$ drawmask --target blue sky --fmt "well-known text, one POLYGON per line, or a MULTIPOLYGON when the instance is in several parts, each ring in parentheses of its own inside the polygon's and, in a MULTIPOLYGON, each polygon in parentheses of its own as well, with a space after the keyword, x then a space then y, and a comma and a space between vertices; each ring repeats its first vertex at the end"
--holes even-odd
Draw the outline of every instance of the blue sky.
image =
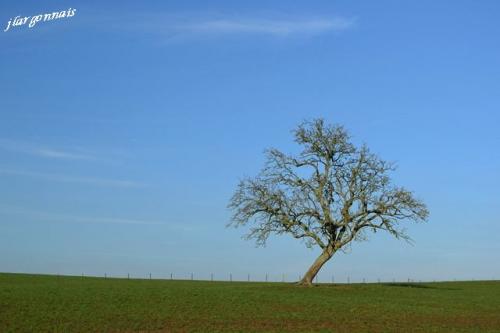
POLYGON ((376 154, 399 165, 394 180, 412 190, 428 204, 431 214, 428 224, 408 225, 408 231, 416 243, 412 246, 378 233, 366 242, 353 244, 351 252, 334 257, 320 273, 320 280, 330 280, 332 273, 337 281, 369 279, 487 279, 500 277, 500 223, 497 211, 500 200, 500 133, 500 43, 499 3, 495 1, 362 1, 251 1, 100 2, 96 1, 3 1, 0 5, 0 89, 0 271, 127 276, 170 276, 208 278, 212 272, 220 279, 231 273, 236 279, 261 278, 281 279, 283 272, 290 281, 306 270, 318 253, 287 237, 273 237, 264 249, 241 239, 245 229, 225 229, 230 213, 225 207, 240 178, 257 174, 264 162, 263 150, 271 146, 287 152, 296 151, 290 132, 301 120, 318 117, 347 126, 357 143, 366 142, 376 154), (37 24, 33 27, 19 26, 3 32, 12 17, 36 15, 76 7, 76 16, 37 24))

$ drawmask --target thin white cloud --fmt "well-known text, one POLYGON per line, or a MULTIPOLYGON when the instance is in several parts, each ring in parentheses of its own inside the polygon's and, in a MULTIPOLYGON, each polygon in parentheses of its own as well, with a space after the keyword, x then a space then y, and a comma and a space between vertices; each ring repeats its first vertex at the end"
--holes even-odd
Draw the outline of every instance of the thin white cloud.
POLYGON ((61 182, 78 183, 89 184, 93 185, 106 186, 116 187, 133 188, 138 188, 147 187, 148 185, 140 182, 125 180, 105 179, 101 178, 81 177, 65 176, 67 175, 45 173, 25 171, 0 168, 0 174, 29 177, 45 180, 61 182))
POLYGON ((47 158, 59 159, 82 160, 93 160, 98 159, 94 155, 87 153, 57 149, 21 142, 3 139, 0 139, 0 149, 36 156, 47 158))
POLYGON ((134 225, 154 225, 166 227, 172 231, 189 232, 201 230, 202 226, 197 226, 178 223, 174 223, 158 220, 121 218, 111 217, 104 217, 72 215, 49 212, 44 211, 32 210, 14 206, 0 204, 0 215, 16 216, 35 221, 47 222, 68 223, 101 224, 134 225))
POLYGON ((33 150, 33 154, 38 155, 44 157, 52 158, 69 159, 96 159, 93 156, 64 151, 51 149, 47 148, 38 148, 40 149, 33 150))
POLYGON ((292 15, 277 13, 257 13, 242 15, 208 12, 167 13, 161 12, 144 12, 122 17, 120 17, 120 21, 127 20, 127 25, 111 23, 109 18, 96 19, 96 24, 108 28, 112 26, 120 30, 142 34, 147 33, 159 37, 164 41, 179 41, 201 38, 214 38, 227 36, 244 37, 256 36, 280 38, 309 37, 329 33, 337 33, 351 29, 356 25, 357 19, 353 17, 346 17, 331 15, 292 15))
POLYGON ((281 20, 275 19, 241 18, 235 19, 227 18, 203 20, 174 25, 174 29, 179 33, 192 34, 219 35, 222 34, 256 34, 277 36, 282 37, 294 35, 314 35, 322 33, 342 31, 353 27, 355 22, 354 19, 349 19, 337 17, 335 18, 307 19, 281 20))
POLYGON ((41 212, 28 212, 30 216, 48 221, 65 222, 81 223, 110 224, 120 224, 143 225, 165 225, 166 223, 158 221, 144 220, 131 219, 119 218, 95 217, 88 217, 69 215, 64 215, 51 213, 41 212))
POLYGON ((108 224, 125 224, 148 225, 167 225, 167 223, 159 221, 133 219, 98 217, 87 217, 71 215, 51 213, 47 212, 28 210, 3 206, 0 206, 0 213, 14 215, 23 216, 32 219, 45 221, 77 223, 94 223, 99 224, 103 223, 108 224))

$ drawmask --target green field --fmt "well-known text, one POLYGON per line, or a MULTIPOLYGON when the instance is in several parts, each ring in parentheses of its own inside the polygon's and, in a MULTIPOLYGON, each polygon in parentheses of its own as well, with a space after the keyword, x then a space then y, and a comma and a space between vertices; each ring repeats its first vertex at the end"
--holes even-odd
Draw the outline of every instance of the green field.
POLYGON ((115 279, 71 277, 15 274, 0 274, 0 332, 123 332, 139 331, 166 332, 500 332, 500 282, 464 282, 405 284, 380 284, 322 285, 309 288, 283 283, 256 283, 115 279))

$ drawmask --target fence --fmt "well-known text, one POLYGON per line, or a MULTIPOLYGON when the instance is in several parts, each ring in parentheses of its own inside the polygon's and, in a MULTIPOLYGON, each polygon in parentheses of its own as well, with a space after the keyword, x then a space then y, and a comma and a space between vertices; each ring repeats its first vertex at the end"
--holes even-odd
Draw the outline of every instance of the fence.
MULTIPOLYGON (((142 275, 132 275, 128 273, 125 275, 109 275, 107 272, 102 275, 86 275, 82 272, 81 277, 97 277, 126 279, 159 280, 172 280, 195 281, 228 282, 275 282, 288 283, 300 281, 302 277, 301 275, 288 275, 284 273, 280 274, 258 274, 252 275, 248 273, 244 276, 235 277, 232 273, 222 274, 209 273, 208 275, 198 276, 192 272, 187 274, 176 274, 172 273, 165 275, 160 274, 156 275, 150 273, 142 275)), ((324 284, 328 283, 335 284, 350 284, 373 283, 421 283, 440 282, 463 281, 474 281, 479 280, 474 278, 468 279, 415 279, 410 277, 406 278, 394 278, 390 279, 374 278, 368 279, 364 277, 360 277, 354 278, 349 275, 344 276, 338 280, 335 275, 328 276, 319 274, 314 278, 314 283, 324 284)), ((496 280, 494 276, 490 279, 478 279, 481 280, 496 280)))

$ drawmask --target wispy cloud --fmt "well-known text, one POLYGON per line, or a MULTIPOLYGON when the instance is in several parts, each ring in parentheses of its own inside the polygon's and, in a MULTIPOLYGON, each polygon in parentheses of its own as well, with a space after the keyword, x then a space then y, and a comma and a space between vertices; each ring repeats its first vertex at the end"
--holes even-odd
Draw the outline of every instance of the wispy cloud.
POLYGON ((32 151, 33 154, 38 155, 44 157, 52 158, 69 159, 84 159, 88 160, 91 159, 95 159, 95 157, 91 155, 88 155, 80 154, 72 152, 57 150, 46 148, 39 148, 32 151))
POLYGON ((165 220, 135 219, 111 217, 89 216, 84 216, 69 214, 63 214, 51 212, 28 209, 17 206, 4 205, 0 203, 0 215, 15 216, 34 221, 48 222, 67 223, 101 224, 132 225, 147 225, 167 227, 170 230, 178 232, 192 232, 201 230, 204 228, 199 225, 186 224, 177 222, 169 222, 165 220))
POLYGON ((343 31, 354 26, 354 19, 349 19, 337 17, 333 18, 307 19, 290 19, 286 20, 274 19, 248 18, 231 18, 209 19, 194 21, 181 24, 176 24, 170 27, 180 34, 198 35, 202 34, 206 35, 251 34, 269 35, 283 37, 294 35, 314 35, 322 33, 343 31))
POLYGON ((356 18, 331 15, 287 15, 272 13, 257 13, 242 15, 238 15, 222 13, 204 13, 200 12, 182 13, 145 12, 147 13, 136 14, 120 17, 120 20, 127 20, 127 25, 111 23, 109 18, 102 17, 96 21, 98 25, 106 26, 107 30, 111 26, 129 32, 133 30, 136 33, 146 33, 160 37, 164 40, 179 40, 203 38, 212 38, 228 36, 234 36, 240 38, 252 36, 267 36, 276 38, 309 37, 329 33, 337 33, 354 28, 357 22, 356 18))
POLYGON ((148 185, 140 182, 125 180, 108 179, 87 177, 76 177, 57 174, 35 172, 0 168, 0 175, 3 174, 36 178, 44 180, 55 181, 60 182, 79 183, 96 185, 103 186, 121 187, 128 188, 137 188, 148 187, 148 185))
POLYGON ((159 221, 149 220, 130 219, 120 218, 94 217, 90 217, 61 214, 40 211, 26 210, 26 209, 7 207, 0 204, 0 213, 21 216, 31 219, 46 221, 58 222, 81 223, 92 223, 99 224, 103 223, 108 224, 154 225, 168 225, 167 223, 159 221))
POLYGON ((0 139, 0 149, 42 157, 46 158, 59 159, 82 160, 94 160, 98 158, 92 154, 76 151, 57 149, 52 148, 44 146, 40 146, 24 142, 12 141, 13 140, 0 139))

